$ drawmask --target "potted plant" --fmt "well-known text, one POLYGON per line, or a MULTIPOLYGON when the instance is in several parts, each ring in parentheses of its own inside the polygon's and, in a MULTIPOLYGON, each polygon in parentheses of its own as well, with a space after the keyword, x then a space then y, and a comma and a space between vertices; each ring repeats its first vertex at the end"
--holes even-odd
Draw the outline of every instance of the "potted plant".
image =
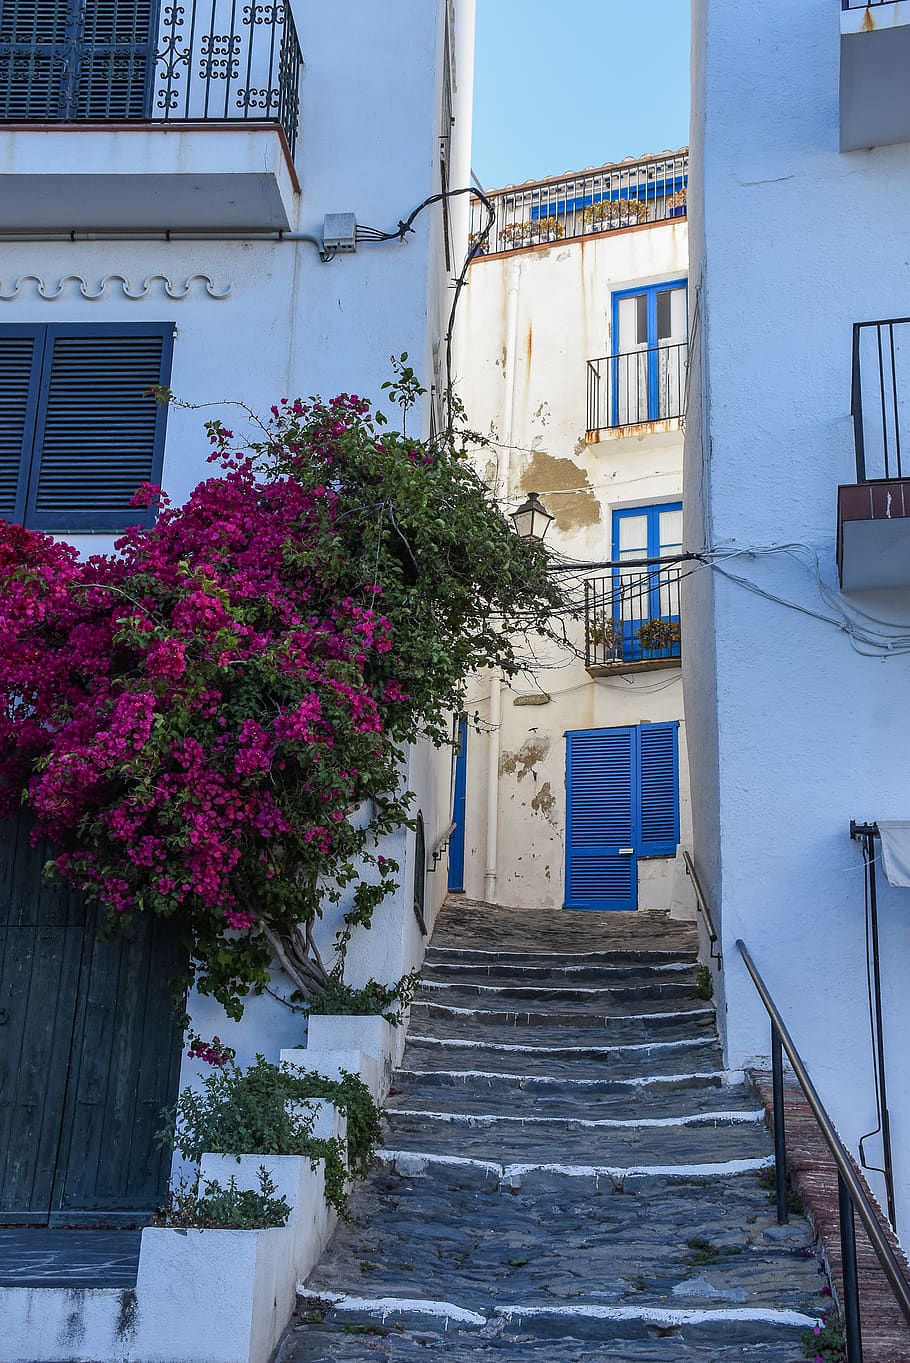
POLYGON ((670 196, 666 202, 667 216, 671 218, 676 217, 686 216, 687 208, 687 191, 684 187, 683 189, 670 196))
POLYGON ((614 620, 603 614, 595 613, 589 632, 590 644, 596 649, 602 650, 606 661, 611 661, 615 660, 622 655, 623 633, 622 623, 614 620))
POLYGON ((635 225, 647 219, 647 203, 637 199, 602 199, 585 208, 583 218, 585 225, 602 230, 608 230, 635 225))
POLYGON ((669 650, 680 643, 680 627, 678 622, 659 618, 654 618, 643 623, 637 631, 636 636, 644 651, 652 652, 669 650))

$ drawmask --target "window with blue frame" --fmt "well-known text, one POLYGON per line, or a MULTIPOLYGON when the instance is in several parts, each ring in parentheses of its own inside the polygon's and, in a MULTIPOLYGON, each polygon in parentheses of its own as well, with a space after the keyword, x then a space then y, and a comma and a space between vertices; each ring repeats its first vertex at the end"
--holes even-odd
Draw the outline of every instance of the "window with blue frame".
POLYGON ((616 292, 612 296, 611 425, 615 427, 678 417, 683 411, 687 354, 687 284, 685 279, 616 292))
POLYGON ((614 563, 612 593, 614 635, 623 661, 661 661, 680 657, 679 564, 644 566, 634 561, 668 558, 680 554, 682 546, 682 502, 673 502, 643 507, 619 508, 612 512, 612 559, 614 563), (625 568, 623 561, 636 565, 625 568))
POLYGON ((151 385, 169 385, 173 344, 173 323, 150 325, 3 325, 0 334, 0 518, 53 533, 110 532, 153 520, 154 512, 132 508, 129 501, 141 483, 161 481, 167 410, 147 394, 151 385))

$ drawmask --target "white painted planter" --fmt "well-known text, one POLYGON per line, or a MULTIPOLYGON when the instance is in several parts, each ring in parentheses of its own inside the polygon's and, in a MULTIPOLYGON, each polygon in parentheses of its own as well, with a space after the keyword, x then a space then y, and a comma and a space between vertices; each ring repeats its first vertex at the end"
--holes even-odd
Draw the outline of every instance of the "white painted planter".
POLYGON ((307 1049, 359 1049, 365 1054, 381 1061, 388 1057, 393 1067, 400 1063, 406 1038, 406 1025, 394 1026, 380 1015, 350 1015, 340 1016, 313 1014, 308 1019, 307 1049))
MULTIPOLYGON (((223 1188, 233 1176, 239 1189, 259 1191, 259 1171, 263 1166, 275 1185, 277 1196, 284 1196, 292 1209, 286 1226, 294 1232, 291 1252, 298 1274, 309 1272, 315 1264, 337 1221, 337 1214, 325 1201, 324 1163, 320 1160, 315 1167, 307 1156, 235 1155, 203 1154, 200 1166, 201 1181, 216 1179, 223 1188)), ((333 1104, 325 1104, 334 1112, 333 1104)))
POLYGON ((381 1085, 379 1063, 358 1049, 312 1049, 308 1047, 280 1050, 280 1063, 308 1073, 317 1073, 331 1079, 339 1080, 343 1077, 342 1071, 360 1075, 374 1099, 378 1101, 381 1085))
POLYGON ((400 1059, 405 1040, 405 1029, 393 1027, 380 1015, 312 1015, 308 1018, 308 1039, 306 1048, 284 1049, 280 1051, 280 1062, 310 1072, 315 1072, 340 1080, 342 1070, 360 1075, 376 1102, 381 1103, 389 1091, 394 1066, 400 1059))
POLYGON ((142 1233, 137 1290, 139 1317, 131 1357, 161 1363, 267 1363, 295 1305, 294 1226, 261 1230, 217 1230, 146 1228, 142 1233))

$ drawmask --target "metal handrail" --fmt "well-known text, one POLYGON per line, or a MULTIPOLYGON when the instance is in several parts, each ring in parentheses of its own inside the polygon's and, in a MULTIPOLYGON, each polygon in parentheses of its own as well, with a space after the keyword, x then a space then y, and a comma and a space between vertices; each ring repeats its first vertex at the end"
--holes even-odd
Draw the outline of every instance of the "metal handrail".
POLYGON ((684 863, 688 874, 692 881, 698 909, 704 919, 709 938, 711 959, 717 960, 718 970, 722 969, 722 951, 715 952, 714 948, 719 938, 707 899, 697 873, 692 856, 687 849, 683 849, 684 863))
POLYGON ((838 1174, 839 1212, 844 1286, 844 1308, 847 1363, 863 1363, 860 1325, 854 1215, 856 1210, 904 1317, 910 1325, 910 1284, 879 1223, 870 1197, 862 1185, 847 1151, 839 1137, 764 981, 743 941, 737 938, 736 945, 771 1021, 772 1074, 776 1171, 777 1218, 780 1224, 787 1222, 786 1159, 782 1051, 786 1052, 798 1082, 834 1160, 838 1174))

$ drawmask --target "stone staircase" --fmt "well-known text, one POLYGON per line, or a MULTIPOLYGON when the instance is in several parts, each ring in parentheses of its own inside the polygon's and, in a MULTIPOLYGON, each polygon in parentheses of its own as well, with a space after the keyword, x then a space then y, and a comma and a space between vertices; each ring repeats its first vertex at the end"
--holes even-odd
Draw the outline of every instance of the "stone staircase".
POLYGON ((374 1172, 352 1197, 352 1220, 340 1228, 323 1261, 300 1291, 300 1307, 277 1355, 282 1363, 403 1363, 440 1356, 452 1363, 486 1358, 524 1363, 594 1363, 605 1360, 792 1363, 802 1357, 801 1336, 824 1308, 810 1225, 799 1216, 780 1229, 759 1172, 771 1163, 771 1145, 760 1104, 738 1074, 723 1073, 711 1004, 696 996, 695 929, 656 913, 535 915, 463 902, 446 907, 426 957, 422 986, 412 1009, 407 1048, 388 1100, 385 1146, 374 1172))

